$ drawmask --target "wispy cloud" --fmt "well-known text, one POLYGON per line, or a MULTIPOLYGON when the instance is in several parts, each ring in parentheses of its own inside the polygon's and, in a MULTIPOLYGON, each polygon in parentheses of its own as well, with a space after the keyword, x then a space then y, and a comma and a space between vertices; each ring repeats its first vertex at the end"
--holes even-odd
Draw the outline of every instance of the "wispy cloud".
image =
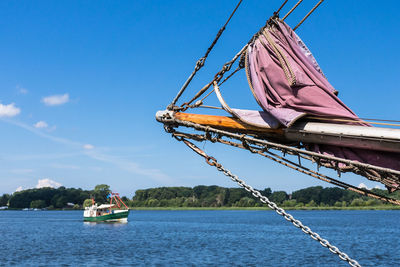
POLYGON ((103 153, 100 153, 93 145, 81 143, 64 138, 57 137, 52 135, 48 134, 42 132, 37 129, 23 123, 7 119, 2 119, 2 121, 9 123, 24 129, 40 137, 47 139, 51 141, 69 146, 81 150, 80 153, 98 161, 105 162, 112 164, 117 167, 128 172, 145 176, 163 183, 168 184, 173 184, 173 180, 167 175, 158 169, 150 169, 142 167, 135 162, 123 159, 103 153))
POLYGON ((29 91, 25 88, 19 85, 16 85, 16 89, 18 93, 24 95, 28 94, 29 91))
POLYGON ((82 147, 82 144, 78 142, 72 141, 68 139, 53 136, 45 133, 35 128, 23 123, 16 121, 7 119, 3 119, 1 120, 5 122, 19 127, 29 131, 30 132, 36 135, 54 142, 61 143, 65 145, 73 146, 79 148, 77 147, 82 147))
POLYGON ((4 105, 0 103, 0 117, 13 117, 17 115, 21 112, 20 108, 16 107, 15 104, 16 103, 7 104, 9 105, 4 105))
POLYGON ((73 152, 75 153, 70 153, 44 154, 29 154, 15 155, 11 155, 7 154, 4 158, 0 156, 0 160, 21 161, 44 160, 50 160, 66 158, 73 158, 78 156, 82 154, 79 152, 73 152))
POLYGON ((134 162, 133 162, 113 156, 108 155, 96 152, 97 151, 86 151, 85 154, 94 159, 105 162, 115 165, 124 170, 132 173, 150 177, 159 182, 168 184, 172 184, 173 182, 171 178, 158 169, 149 169, 140 167, 140 165, 134 162))
POLYGON ((64 104, 68 102, 69 102, 69 94, 65 93, 67 94, 59 95, 55 95, 44 97, 43 97, 41 101, 46 105, 49 106, 55 106, 64 104))
POLYGON ((80 167, 75 165, 64 164, 54 163, 56 164, 52 164, 51 167, 55 168, 62 169, 77 170, 81 168, 80 167))
POLYGON ((39 121, 33 125, 35 126, 33 127, 38 128, 47 128, 48 126, 48 124, 44 121, 39 121))
POLYGON ((90 144, 85 144, 84 143, 83 148, 87 150, 91 150, 94 149, 94 146, 90 144))

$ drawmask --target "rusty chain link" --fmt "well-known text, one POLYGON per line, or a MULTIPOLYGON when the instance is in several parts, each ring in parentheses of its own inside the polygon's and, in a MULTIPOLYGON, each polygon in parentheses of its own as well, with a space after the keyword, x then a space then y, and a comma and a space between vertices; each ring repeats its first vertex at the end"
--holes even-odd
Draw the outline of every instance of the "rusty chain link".
POLYGON ((292 155, 299 155, 306 159, 317 163, 318 168, 321 166, 337 170, 338 174, 343 171, 343 172, 350 171, 356 174, 361 175, 370 180, 377 181, 394 190, 400 189, 399 183, 400 177, 400 171, 393 170, 368 164, 336 157, 317 153, 317 152, 310 151, 295 147, 273 142, 248 135, 239 134, 220 129, 216 129, 209 126, 205 126, 195 123, 187 121, 182 121, 175 118, 171 115, 172 117, 166 120, 160 117, 160 122, 175 125, 172 127, 183 126, 205 132, 209 131, 220 136, 224 136, 239 140, 246 140, 249 144, 253 144, 265 148, 270 148, 281 151, 285 154, 288 153, 292 155), (344 164, 345 168, 341 169, 337 168, 339 163, 344 164), (330 164, 334 161, 334 165, 330 164))

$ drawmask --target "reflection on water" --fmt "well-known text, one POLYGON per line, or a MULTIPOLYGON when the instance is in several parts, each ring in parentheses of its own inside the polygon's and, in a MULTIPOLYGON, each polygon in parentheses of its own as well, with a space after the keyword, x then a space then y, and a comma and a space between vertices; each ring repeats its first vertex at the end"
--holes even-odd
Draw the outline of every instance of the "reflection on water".
MULTIPOLYGON (((40 212, 0 211, 0 265, 42 266, 57 265, 80 266, 84 265, 95 266, 99 265, 140 266, 156 265, 165 266, 188 265, 215 266, 338 266, 344 263, 337 257, 272 211, 131 211, 128 223, 97 223, 83 222, 82 211, 44 211, 40 212)), ((399 240, 400 234, 400 211, 293 211, 292 214, 350 256, 367 266, 397 266, 400 261, 400 244, 399 240)))
POLYGON ((112 227, 123 227, 129 223, 126 221, 121 221, 119 222, 83 222, 84 225, 87 226, 105 225, 108 225, 112 227))

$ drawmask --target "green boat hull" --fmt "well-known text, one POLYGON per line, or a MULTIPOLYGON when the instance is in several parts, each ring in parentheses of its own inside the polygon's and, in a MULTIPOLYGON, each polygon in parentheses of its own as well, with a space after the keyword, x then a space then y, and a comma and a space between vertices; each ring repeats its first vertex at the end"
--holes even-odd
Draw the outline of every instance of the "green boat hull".
POLYGON ((129 214, 129 210, 127 210, 127 211, 115 213, 108 214, 100 216, 92 217, 84 217, 84 222, 127 222, 127 219, 129 214))

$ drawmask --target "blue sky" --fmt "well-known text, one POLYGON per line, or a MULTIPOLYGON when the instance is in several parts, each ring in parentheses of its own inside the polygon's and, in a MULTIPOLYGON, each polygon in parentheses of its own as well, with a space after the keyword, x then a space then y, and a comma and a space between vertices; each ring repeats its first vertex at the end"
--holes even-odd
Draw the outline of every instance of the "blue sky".
MULTIPOLYGON (((155 112, 166 107, 192 70, 196 60, 203 55, 209 44, 234 7, 234 1, 146 1, 0 1, 0 8, 0 105, 0 194, 14 192, 18 187, 33 188, 39 183, 54 182, 69 187, 89 189, 100 183, 109 184, 115 191, 131 196, 135 190, 148 187, 210 185, 235 186, 230 180, 206 165, 202 159, 172 139, 154 119, 155 112)), ((361 117, 399 119, 399 68, 400 56, 398 52, 400 22, 396 13, 400 6, 399 1, 339 1, 327 0, 317 10, 297 31, 312 51, 329 80, 340 93, 339 97, 361 117)), ((202 146, 223 164, 255 187, 290 191, 318 184, 327 185, 246 152, 208 143, 202 146)), ((186 99, 208 81, 224 62, 231 58, 276 9, 281 1, 249 1, 245 0, 197 77, 182 99, 186 99)), ((240 73, 221 90, 232 107, 258 109, 248 87, 244 72, 240 73)), ((306 0, 287 20, 288 25, 294 26, 317 1, 306 0)), ((356 184, 363 182, 370 187, 376 185, 353 175, 344 175, 346 181, 356 184)), ((217 105, 216 99, 213 95, 207 103, 217 105)), ((297 1, 289 1, 284 13, 297 1)))

